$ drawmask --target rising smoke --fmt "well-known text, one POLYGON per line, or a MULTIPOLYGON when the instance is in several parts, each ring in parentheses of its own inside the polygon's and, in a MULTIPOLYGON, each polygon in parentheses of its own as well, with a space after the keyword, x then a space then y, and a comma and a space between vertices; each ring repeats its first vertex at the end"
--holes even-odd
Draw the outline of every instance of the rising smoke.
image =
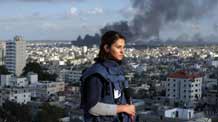
POLYGON ((132 37, 128 40, 142 41, 146 40, 150 38, 155 38, 159 39, 159 34, 163 26, 168 24, 171 22, 179 21, 184 22, 189 21, 193 19, 198 19, 207 15, 209 11, 211 11, 216 7, 218 0, 130 0, 132 4, 132 7, 134 11, 134 15, 133 19, 129 22, 119 22, 109 25, 107 25, 103 28, 101 30, 102 33, 106 31, 107 30, 114 30, 121 31, 125 36, 130 37, 132 37))

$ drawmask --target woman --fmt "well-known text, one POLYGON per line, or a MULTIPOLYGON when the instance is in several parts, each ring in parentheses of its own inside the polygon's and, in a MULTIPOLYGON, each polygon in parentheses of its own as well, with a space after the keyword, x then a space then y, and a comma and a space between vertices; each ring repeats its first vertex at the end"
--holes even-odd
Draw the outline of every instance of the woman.
POLYGON ((128 83, 124 77, 122 61, 124 57, 125 37, 119 33, 114 31, 108 31, 103 35, 101 39, 100 50, 98 56, 95 60, 96 62, 89 68, 84 71, 81 78, 82 83, 81 92, 81 107, 84 111, 84 118, 85 122, 130 122, 135 114, 135 106, 128 104, 129 98, 127 98, 123 90, 128 87, 128 83))

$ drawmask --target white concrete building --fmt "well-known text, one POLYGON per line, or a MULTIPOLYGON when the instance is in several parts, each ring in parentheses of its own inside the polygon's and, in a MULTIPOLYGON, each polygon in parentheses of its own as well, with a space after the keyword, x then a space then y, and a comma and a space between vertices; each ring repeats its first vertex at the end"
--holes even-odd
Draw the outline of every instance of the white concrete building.
POLYGON ((66 82, 70 82, 75 83, 76 82, 80 82, 80 78, 82 74, 82 71, 78 70, 65 70, 65 69, 61 71, 61 79, 66 82))
POLYGON ((1 88, 0 91, 0 105, 1 105, 7 100, 16 102, 21 104, 25 104, 30 101, 31 101, 31 91, 30 93, 29 89, 25 88, 15 87, 11 88, 1 88))
POLYGON ((27 74, 27 78, 29 82, 29 84, 33 84, 38 83, 38 74, 31 72, 30 72, 27 74))
POLYGON ((196 100, 200 100, 200 99, 202 95, 202 81, 203 79, 201 74, 195 73, 189 73, 185 71, 178 71, 169 75, 168 74, 166 89, 166 96, 170 98, 171 100, 176 101, 182 101, 186 103, 191 103, 195 101, 196 100))
POLYGON ((19 36, 15 36, 13 41, 10 41, 6 42, 6 58, 5 62, 6 66, 9 71, 10 72, 18 76, 20 76, 24 67, 25 67, 26 63, 26 42, 19 36))
POLYGON ((17 78, 14 83, 14 86, 17 87, 27 87, 29 84, 29 80, 28 82, 27 78, 23 77, 24 78, 17 78))
POLYGON ((215 57, 215 59, 211 61, 211 63, 213 66, 217 68, 218 66, 218 57, 215 57))
POLYGON ((9 86, 13 86, 13 81, 16 79, 12 76, 14 75, 9 74, 7 75, 1 75, 0 78, 0 86, 2 87, 9 86))
POLYGON ((212 120, 211 118, 207 118, 204 114, 200 112, 201 113, 194 112, 194 110, 192 109, 174 108, 170 109, 166 109, 162 108, 162 110, 156 111, 145 111, 139 112, 137 113, 138 121, 139 122, 212 122, 212 120))
POLYGON ((27 87, 29 84, 29 80, 28 82, 27 78, 23 77, 24 78, 17 78, 10 74, 8 75, 1 75, 1 79, 0 77, 1 82, 0 83, 1 87, 8 87, 6 86, 15 87, 27 87))
POLYGON ((186 119, 190 119, 194 117, 194 110, 192 109, 188 109, 176 108, 172 108, 174 109, 169 109, 164 111, 164 117, 173 118, 186 119))
POLYGON ((33 97, 39 97, 39 98, 43 97, 47 97, 53 94, 55 94, 59 92, 64 91, 65 85, 65 83, 63 82, 55 82, 45 81, 43 82, 30 85, 32 96, 33 97))

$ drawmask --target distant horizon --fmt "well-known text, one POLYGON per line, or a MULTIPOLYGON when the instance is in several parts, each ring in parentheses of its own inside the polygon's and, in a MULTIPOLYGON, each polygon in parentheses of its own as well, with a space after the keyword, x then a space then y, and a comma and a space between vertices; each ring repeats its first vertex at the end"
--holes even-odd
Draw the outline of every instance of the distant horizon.
POLYGON ((132 31, 135 37, 139 39, 159 37, 162 40, 172 39, 173 40, 191 40, 196 38, 214 40, 218 40, 218 18, 217 14, 218 8, 218 1, 212 0, 206 0, 208 1, 200 0, 196 1, 196 0, 185 1, 181 0, 174 0, 173 4, 167 4, 173 1, 167 0, 163 1, 159 0, 152 1, 152 0, 141 1, 135 0, 114 0, 109 1, 107 0, 64 0, 60 1, 56 0, 39 0, 41 1, 33 0, 0 0, 0 28, 1 26, 0 40, 9 40, 13 39, 14 35, 22 35, 27 40, 76 40, 80 34, 83 38, 86 34, 93 35, 96 33, 100 33, 100 30, 109 24, 114 28, 121 28, 114 23, 122 21, 128 22, 128 29, 123 31, 132 31))
MULTIPOLYGON (((207 41, 212 42, 218 42, 218 38, 217 40, 206 40, 208 39, 202 40, 203 39, 197 40, 196 39, 190 40, 175 40, 171 39, 163 40, 162 39, 156 40, 155 39, 153 40, 140 41, 136 42, 135 41, 131 42, 127 42, 130 43, 141 43, 146 42, 144 43, 149 42, 153 42, 151 41, 155 42, 158 41, 163 42, 167 42, 171 41, 176 42, 194 42, 198 41, 209 42, 207 41)), ((28 39, 23 38, 23 40, 28 41, 66 41, 75 42, 79 40, 74 39, 76 40, 64 39, 39 39, 41 40, 37 39, 30 39, 32 40, 28 39)), ((13 38, 11 39, 4 40, 0 39, 0 43, 2 41, 8 41, 13 40, 13 38)))

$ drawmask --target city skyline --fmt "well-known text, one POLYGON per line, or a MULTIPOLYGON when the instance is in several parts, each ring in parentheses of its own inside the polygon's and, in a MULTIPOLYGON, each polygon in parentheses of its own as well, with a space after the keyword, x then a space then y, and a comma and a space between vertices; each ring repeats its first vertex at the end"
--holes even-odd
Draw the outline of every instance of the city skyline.
MULTIPOLYGON (((110 1, 104 0, 66 0, 62 1, 54 0, 11 0, 7 1, 1 0, 0 3, 0 28, 1 26, 0 40, 12 40, 15 35, 19 35, 23 36, 25 40, 75 40, 79 35, 83 36, 87 34, 93 35, 96 33, 100 33, 99 30, 109 24, 126 20, 131 27, 132 25, 133 31, 140 30, 133 24, 136 22, 137 16, 142 16, 139 14, 144 14, 147 12, 153 12, 151 3, 156 3, 150 0, 140 1, 144 8, 140 9, 138 8, 142 6, 136 6, 137 2, 134 0, 128 0, 124 2, 124 0, 114 0, 110 1)), ((159 8, 164 7, 163 12, 159 11, 161 15, 157 15, 150 17, 145 16, 142 20, 146 20, 148 18, 157 18, 160 25, 157 29, 153 31, 158 33, 160 39, 184 39, 182 40, 201 38, 211 40, 217 40, 218 22, 218 17, 216 14, 218 7, 217 0, 206 2, 205 3, 200 0, 189 2, 179 2, 176 0, 176 2, 169 5, 167 4, 168 0, 163 2, 158 1, 159 8), (176 14, 176 18, 168 18, 171 14, 176 14), (172 11, 170 9, 165 11, 167 7, 171 7, 172 11), (189 9, 192 7, 194 8, 189 11, 183 9, 189 9), (189 7, 190 2, 193 6, 189 7), (191 15, 187 13, 191 11, 191 15)), ((147 26, 146 23, 142 23, 141 26, 147 26)), ((142 34, 144 29, 140 29, 142 34)), ((142 35, 134 35, 138 37, 142 35)), ((143 35, 141 38, 144 39, 143 35)))

